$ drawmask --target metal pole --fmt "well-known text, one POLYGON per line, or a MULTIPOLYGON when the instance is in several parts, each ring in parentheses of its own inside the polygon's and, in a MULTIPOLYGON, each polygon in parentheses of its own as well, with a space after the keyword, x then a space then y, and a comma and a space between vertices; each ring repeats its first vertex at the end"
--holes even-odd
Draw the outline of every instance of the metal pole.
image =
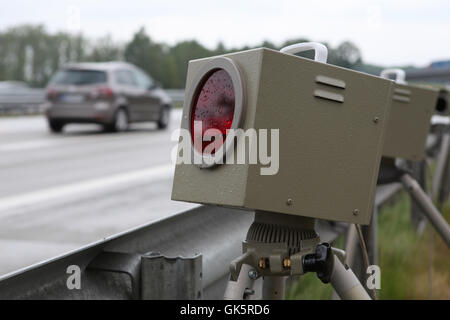
POLYGON ((263 284, 263 300, 284 300, 285 298, 285 286, 287 278, 288 277, 276 276, 266 276, 268 277, 264 277, 263 284))
POLYGON ((356 228, 354 224, 350 224, 348 228, 347 233, 345 248, 346 256, 346 262, 353 270, 355 267, 355 262, 357 259, 359 247, 358 242, 359 242, 357 233, 356 228))
MULTIPOLYGON (((350 224, 347 231, 345 248, 347 265, 351 268, 357 277, 363 282, 367 276, 359 239, 356 229, 355 224, 350 224)), ((378 264, 378 255, 377 222, 378 208, 374 206, 371 224, 368 226, 363 226, 362 228, 364 239, 366 244, 369 261, 369 265, 378 264)))
POLYGON ((369 258, 369 263, 372 265, 378 265, 378 207, 375 206, 373 210, 373 214, 372 218, 371 223, 368 227, 367 238, 366 242, 369 258))
POLYGON ((406 189, 412 197, 422 208, 423 212, 429 220, 436 230, 441 236, 450 248, 450 228, 447 222, 442 216, 426 193, 422 189, 416 180, 412 178, 409 174, 404 174, 400 179, 402 183, 406 189))
POLYGON ((450 169, 448 169, 450 160, 450 132, 442 136, 441 149, 437 157, 435 173, 433 178, 432 187, 433 193, 437 198, 441 206, 446 199, 444 198, 449 195, 444 193, 446 193, 445 187, 445 179, 449 179, 448 173, 446 171, 450 169))
POLYGON ((331 278, 331 283, 334 289, 342 300, 372 300, 353 272, 350 268, 344 266, 338 258, 334 255, 334 265, 333 272, 331 278))
POLYGON ((254 279, 250 278, 251 271, 255 271, 253 267, 247 264, 242 264, 240 272, 237 281, 230 280, 226 288, 224 296, 224 300, 244 300, 253 289, 254 279))
MULTIPOLYGON (((427 183, 427 164, 426 160, 418 162, 412 161, 407 161, 411 170, 411 175, 419 184, 424 191, 428 194, 430 194, 427 183)), ((414 200, 411 204, 410 214, 410 218, 412 226, 420 235, 425 228, 426 224, 426 219, 423 213, 420 204, 419 206, 414 200)))
MULTIPOLYGON (((345 250, 346 254, 345 256, 345 260, 348 266, 349 266, 354 270, 360 270, 360 263, 357 267, 356 263, 359 259, 359 262, 362 263, 360 258, 361 256, 360 252, 359 243, 357 232, 354 224, 349 224, 346 234, 345 250)), ((339 300, 340 298, 338 294, 333 289, 332 300, 339 300)))

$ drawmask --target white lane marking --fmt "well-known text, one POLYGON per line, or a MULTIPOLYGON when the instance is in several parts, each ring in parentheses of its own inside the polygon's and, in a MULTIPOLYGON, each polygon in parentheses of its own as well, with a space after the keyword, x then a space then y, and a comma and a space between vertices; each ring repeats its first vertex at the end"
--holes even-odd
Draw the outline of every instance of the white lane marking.
MULTIPOLYGON (((82 137, 75 137, 61 136, 56 140, 51 140, 45 139, 21 141, 10 143, 0 144, 0 153, 5 152, 15 152, 60 146, 66 146, 72 143, 79 143, 90 142, 90 136, 82 137)), ((16 119, 11 120, 19 123, 22 125, 15 124, 13 127, 18 132, 25 131, 29 126, 29 122, 37 119, 29 119, 25 118, 25 121, 20 122, 16 119)), ((176 127, 179 127, 179 123, 181 120, 182 110, 177 109, 172 111, 171 120, 176 127)), ((101 137, 103 138, 102 142, 117 141, 126 138, 126 135, 107 135, 101 137)), ((1 126, 8 122, 3 119, 0 119, 0 133, 4 133, 9 131, 3 132, 5 128, 1 126)), ((79 128, 83 128, 83 126, 79 126, 79 128)), ((46 129, 44 125, 43 129, 46 129)))
POLYGON ((57 146, 62 144, 61 141, 43 140, 36 140, 34 141, 30 141, 11 143, 0 145, 0 152, 22 151, 25 150, 39 149, 41 148, 57 146))
POLYGON ((96 191, 101 191, 108 188, 140 182, 152 182, 164 178, 170 177, 174 171, 174 166, 171 164, 123 173, 113 175, 74 183, 66 185, 54 187, 42 190, 9 197, 0 198, 0 212, 24 206, 31 205, 70 196, 72 197, 82 194, 91 194, 96 191))

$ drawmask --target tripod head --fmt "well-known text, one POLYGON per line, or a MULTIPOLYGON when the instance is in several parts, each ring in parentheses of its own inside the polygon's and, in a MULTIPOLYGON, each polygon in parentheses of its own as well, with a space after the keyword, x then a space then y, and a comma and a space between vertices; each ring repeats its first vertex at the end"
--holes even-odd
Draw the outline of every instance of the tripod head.
POLYGON ((303 255, 315 253, 316 248, 319 243, 319 237, 314 229, 315 219, 303 217, 262 211, 255 211, 255 221, 250 227, 243 245, 243 255, 232 262, 230 267, 231 279, 237 279, 242 264, 247 264, 255 266, 258 276, 287 276, 303 274, 303 255))
POLYGON ((255 220, 249 229, 246 239, 243 244, 243 255, 231 262, 230 269, 231 276, 225 294, 225 299, 236 299, 249 298, 254 292, 252 283, 260 277, 264 278, 263 293, 263 299, 279 299, 284 297, 284 281, 287 276, 300 275, 310 272, 315 272, 318 278, 324 283, 331 283, 341 298, 346 299, 371 299, 349 267, 342 260, 346 258, 341 251, 333 249, 328 243, 319 243, 319 237, 314 229, 315 219, 260 211, 256 211, 255 220))
POLYGON ((252 274, 253 279, 263 276, 284 276, 301 275, 308 272, 316 272, 319 279, 325 283, 330 282, 334 261, 331 246, 327 243, 319 243, 319 237, 315 230, 315 219, 288 215, 280 215, 275 213, 260 211, 255 211, 255 221, 250 227, 243 245, 243 255, 230 264, 231 280, 237 281, 243 264, 253 265, 252 274))

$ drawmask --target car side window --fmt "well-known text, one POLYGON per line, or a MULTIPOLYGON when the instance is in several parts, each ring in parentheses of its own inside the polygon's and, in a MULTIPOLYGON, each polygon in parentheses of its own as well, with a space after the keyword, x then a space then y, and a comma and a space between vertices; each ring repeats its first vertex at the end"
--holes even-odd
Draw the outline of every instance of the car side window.
POLYGON ((132 72, 128 70, 117 70, 115 73, 116 82, 119 84, 123 85, 136 87, 138 84, 133 72, 132 72))
POLYGON ((143 89, 147 89, 147 90, 153 87, 154 83, 154 81, 148 76, 144 73, 140 71, 136 70, 135 73, 138 87, 143 89))

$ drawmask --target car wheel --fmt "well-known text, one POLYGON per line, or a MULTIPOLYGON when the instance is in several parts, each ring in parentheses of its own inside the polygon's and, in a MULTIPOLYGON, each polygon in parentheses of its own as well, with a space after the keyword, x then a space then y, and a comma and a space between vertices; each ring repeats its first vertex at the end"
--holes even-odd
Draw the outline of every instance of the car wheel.
POLYGON ((65 124, 61 122, 53 120, 49 120, 48 122, 49 128, 52 133, 61 133, 65 124))
POLYGON ((159 129, 164 129, 168 126, 170 119, 171 108, 168 106, 164 106, 161 111, 159 119, 157 123, 159 129))
POLYGON ((129 124, 129 120, 128 115, 125 109, 121 108, 116 111, 116 112, 114 116, 113 122, 110 126, 110 131, 119 132, 123 132, 127 130, 128 130, 129 124))

